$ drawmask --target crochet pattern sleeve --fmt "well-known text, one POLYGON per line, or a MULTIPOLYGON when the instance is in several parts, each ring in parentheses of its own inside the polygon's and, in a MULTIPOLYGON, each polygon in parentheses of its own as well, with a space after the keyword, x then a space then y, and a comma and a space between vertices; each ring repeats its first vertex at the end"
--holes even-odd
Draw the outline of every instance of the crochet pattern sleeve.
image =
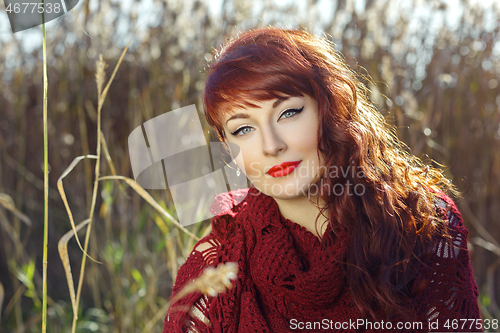
POLYGON ((472 270, 467 244, 468 230, 464 227, 460 212, 449 197, 442 195, 437 202, 438 213, 448 224, 448 229, 451 237, 451 241, 442 240, 437 242, 430 259, 425 261, 418 274, 417 279, 425 282, 425 289, 416 297, 415 302, 419 316, 428 325, 431 331, 452 331, 475 332, 482 331, 480 316, 477 300, 478 292, 472 270))
MULTIPOLYGON (((234 319, 237 317, 234 299, 238 297, 235 291, 240 289, 237 284, 230 291, 220 294, 215 297, 208 297, 198 292, 189 294, 172 303, 172 301, 185 285, 199 277, 208 266, 217 267, 220 262, 228 262, 228 248, 222 245, 221 240, 224 240, 226 245, 230 243, 232 248, 237 244, 241 244, 241 240, 235 241, 241 233, 235 228, 236 224, 232 221, 234 216, 241 206, 234 207, 245 198, 248 189, 245 189, 218 195, 212 204, 210 210, 214 217, 212 221, 212 232, 196 244, 193 251, 179 270, 173 287, 170 306, 165 319, 163 333, 182 332, 212 332, 217 333, 231 331, 236 324, 234 319), (232 241, 228 242, 229 236, 232 241)), ((231 253, 237 256, 238 252, 233 249, 231 253)))
MULTIPOLYGON (((194 292, 185 296, 171 304, 165 318, 164 324, 163 333, 180 332, 210 332, 211 323, 210 321, 209 306, 212 299, 198 292, 194 292)), ((202 274, 204 269, 209 266, 215 266, 216 256, 217 249, 219 245, 211 234, 198 242, 184 264, 179 269, 172 292, 172 300, 184 286, 198 277, 202 274)))

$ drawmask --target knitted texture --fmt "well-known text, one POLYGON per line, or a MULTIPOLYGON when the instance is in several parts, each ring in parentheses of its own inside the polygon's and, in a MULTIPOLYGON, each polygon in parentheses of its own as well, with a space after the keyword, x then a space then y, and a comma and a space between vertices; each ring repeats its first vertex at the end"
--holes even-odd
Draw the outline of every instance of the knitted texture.
POLYGON ((212 219, 212 233, 199 242, 178 273, 172 295, 176 295, 186 284, 200 275, 206 267, 228 262, 236 262, 239 267, 238 277, 232 289, 215 297, 204 296, 200 293, 192 293, 171 304, 164 323, 164 333, 177 332, 344 332, 366 332, 399 331, 403 332, 454 331, 481 331, 480 327, 463 326, 459 319, 480 319, 477 301, 478 294, 467 248, 467 231, 463 224, 460 213, 451 199, 442 193, 436 204, 438 213, 447 223, 452 238, 451 243, 444 240, 437 240, 432 254, 424 258, 412 285, 422 291, 408 299, 416 310, 415 322, 401 322, 399 330, 397 320, 386 323, 372 321, 359 325, 362 318, 358 310, 351 301, 350 289, 340 262, 344 259, 350 240, 348 232, 340 230, 333 233, 329 227, 321 240, 303 227, 282 217, 275 200, 253 188, 219 195, 214 202, 213 210, 222 213, 212 219), (197 250, 198 244, 209 243, 209 247, 201 252, 197 250), (247 196, 239 205, 233 206, 243 195, 247 196), (452 325, 454 319, 460 323, 458 328, 452 325))

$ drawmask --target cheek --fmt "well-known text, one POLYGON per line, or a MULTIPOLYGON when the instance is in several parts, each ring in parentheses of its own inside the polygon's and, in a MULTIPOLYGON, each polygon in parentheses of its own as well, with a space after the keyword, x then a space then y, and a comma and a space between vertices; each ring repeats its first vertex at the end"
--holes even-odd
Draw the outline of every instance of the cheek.
POLYGON ((317 151, 318 146, 318 142, 316 133, 311 133, 303 138, 302 143, 301 145, 303 149, 309 152, 314 153, 317 151))
POLYGON ((241 151, 240 150, 240 154, 235 158, 235 161, 239 168, 243 170, 246 174, 247 171, 246 170, 245 158, 244 160, 243 155, 241 151))
POLYGON ((241 147, 240 154, 236 156, 235 161, 239 167, 250 179, 252 178, 259 177, 262 173, 259 168, 260 164, 258 161, 257 157, 255 155, 256 150, 251 147, 241 147))
POLYGON ((318 127, 317 121, 310 120, 307 122, 302 123, 291 131, 288 132, 288 142, 294 147, 298 150, 304 153, 316 153, 318 146, 318 139, 317 135, 318 127))

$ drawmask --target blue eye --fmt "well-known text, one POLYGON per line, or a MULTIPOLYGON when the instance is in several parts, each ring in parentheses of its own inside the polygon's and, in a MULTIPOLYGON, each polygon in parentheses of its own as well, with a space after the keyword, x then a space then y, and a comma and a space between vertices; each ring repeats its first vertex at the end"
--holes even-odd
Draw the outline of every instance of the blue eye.
MULTIPOLYGON (((288 109, 283 111, 280 115, 278 119, 278 120, 282 118, 290 118, 302 112, 304 108, 304 106, 299 109, 288 109)), ((243 136, 255 130, 254 129, 254 128, 250 126, 242 126, 235 131, 231 133, 231 135, 236 136, 243 136)))
POLYGON ((244 135, 250 132, 251 132, 252 128, 248 126, 244 126, 236 130, 235 132, 231 133, 234 136, 239 136, 244 135))
POLYGON ((280 115, 279 119, 284 118, 288 118, 292 117, 297 114, 303 111, 304 107, 304 105, 302 108, 298 109, 288 109, 286 110, 280 115))

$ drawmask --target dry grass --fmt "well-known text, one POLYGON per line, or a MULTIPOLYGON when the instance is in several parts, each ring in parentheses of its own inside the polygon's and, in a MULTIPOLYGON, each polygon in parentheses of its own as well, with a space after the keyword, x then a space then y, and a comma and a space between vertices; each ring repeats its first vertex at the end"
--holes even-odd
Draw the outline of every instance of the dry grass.
MULTIPOLYGON (((213 47, 217 47, 226 35, 240 28, 270 24, 300 26, 330 34, 352 67, 370 74, 376 85, 371 86, 372 98, 389 121, 397 126, 400 136, 411 148, 413 153, 429 162, 433 159, 448 166, 445 172, 465 194, 458 204, 471 235, 469 240, 483 318, 499 318, 499 276, 500 203, 500 105, 499 92, 500 59, 492 51, 500 39, 499 27, 488 30, 485 24, 488 14, 499 16, 498 6, 486 12, 469 2, 457 29, 445 28, 438 31, 434 45, 430 45, 430 23, 423 19, 418 32, 411 32, 408 21, 414 17, 398 9, 391 25, 386 19, 397 4, 373 0, 365 13, 356 12, 348 2, 341 2, 329 21, 319 20, 319 2, 309 2, 306 13, 292 4, 287 8, 268 3, 257 16, 252 5, 238 0, 228 0, 219 20, 208 14, 208 0, 195 3, 162 2, 155 12, 161 17, 160 24, 135 31, 139 19, 131 11, 125 29, 115 29, 127 14, 118 2, 99 1, 95 10, 86 1, 77 10, 80 22, 94 39, 90 40, 72 26, 73 20, 60 20, 61 27, 48 36, 48 73, 50 77, 48 130, 50 175, 48 193, 51 232, 48 263, 47 331, 110 332, 159 332, 175 275, 197 240, 211 231, 208 221, 183 228, 179 227, 169 190, 143 190, 132 180, 127 144, 128 134, 147 120, 181 106, 197 103, 200 111, 199 93, 202 86, 205 61, 213 47), (62 265, 57 257, 56 242, 59 238, 60 250, 62 265), (84 240, 74 236, 86 230, 84 240), (87 255, 101 263, 86 261, 87 255), (135 32, 134 41, 126 43, 135 32)), ((0 281, 4 290, 0 295, 0 331, 40 332, 42 308, 37 304, 43 293, 40 250, 42 246, 43 182, 41 142, 42 67, 37 54, 27 54, 20 43, 12 41, 8 45, 0 41, 0 102, 1 108, 0 126, 0 281)), ((438 15, 444 5, 428 2, 432 15, 438 15)), ((211 132, 206 141, 216 141, 211 132)))
POLYGON ((199 277, 185 286, 171 301, 172 303, 185 296, 188 294, 196 292, 200 292, 204 295, 214 297, 221 293, 223 293, 232 288, 231 280, 235 280, 238 272, 238 267, 236 263, 228 262, 220 265, 216 268, 212 267, 207 267, 199 277))

